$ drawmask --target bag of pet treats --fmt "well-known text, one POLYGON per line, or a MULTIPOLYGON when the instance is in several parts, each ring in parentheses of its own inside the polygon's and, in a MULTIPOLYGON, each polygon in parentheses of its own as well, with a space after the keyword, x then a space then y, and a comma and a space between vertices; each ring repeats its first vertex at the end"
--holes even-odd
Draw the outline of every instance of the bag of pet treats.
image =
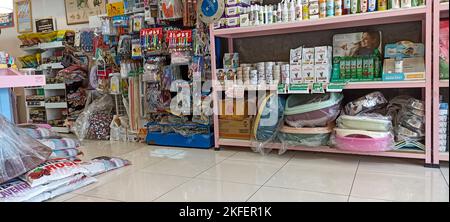
POLYGON ((97 157, 87 162, 80 163, 80 166, 84 168, 88 171, 87 175, 91 176, 95 176, 106 172, 126 166, 131 165, 131 162, 127 160, 115 157, 109 157, 103 156, 101 157, 97 157))
POLYGON ((72 176, 76 174, 86 174, 89 172, 84 168, 79 166, 78 162, 73 161, 64 159, 57 159, 55 160, 51 160, 40 165, 34 169, 21 176, 21 180, 22 179, 27 182, 32 187, 34 187, 72 176))
POLYGON ((32 198, 45 192, 54 190, 62 186, 68 185, 71 181, 78 180, 85 176, 84 174, 79 174, 59 180, 55 181, 35 187, 31 187, 27 182, 17 179, 15 179, 7 183, 0 185, 0 202, 21 202, 26 201, 32 198))
POLYGON ((38 141, 43 144, 49 147, 53 150, 57 150, 72 149, 78 148, 80 146, 80 142, 78 140, 69 138, 62 138, 60 139, 39 139, 38 141))
POLYGON ((29 171, 47 160, 51 153, 51 149, 38 142, 13 124, 9 122, 0 113, 0 184, 1 184, 17 177, 29 171))
POLYGON ((30 136, 35 139, 39 139, 56 138, 61 138, 59 135, 46 125, 36 124, 21 124, 17 126, 22 129, 30 136))
POLYGON ((82 154, 82 152, 77 149, 65 149, 63 150, 53 150, 53 151, 49 158, 52 159, 61 159, 74 158, 77 156, 82 154))
POLYGON ((40 202, 48 200, 64 194, 68 193, 86 186, 91 184, 97 182, 97 179, 88 176, 84 176, 81 178, 72 180, 67 184, 56 189, 42 193, 26 201, 29 202, 40 202))

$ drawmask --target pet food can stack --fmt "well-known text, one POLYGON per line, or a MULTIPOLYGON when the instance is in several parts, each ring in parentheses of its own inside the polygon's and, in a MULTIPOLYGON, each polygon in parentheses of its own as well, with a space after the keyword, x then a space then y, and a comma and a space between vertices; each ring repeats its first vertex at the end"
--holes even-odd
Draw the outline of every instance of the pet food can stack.
POLYGON ((274 62, 265 62, 265 75, 266 83, 269 84, 273 84, 273 72, 274 62))
POLYGON ((369 152, 377 152, 391 150, 393 146, 394 139, 392 133, 392 123, 391 118, 374 112, 373 111, 377 109, 383 108, 387 105, 387 101, 383 95, 379 92, 374 92, 349 103, 344 108, 345 114, 340 116, 337 120, 337 128, 335 128, 335 133, 333 143, 337 149, 350 151, 369 152))
POLYGON ((441 102, 439 108, 439 151, 442 152, 449 152, 448 147, 448 140, 447 142, 448 134, 448 103, 445 103, 441 102))
POLYGON ((251 86, 252 85, 257 85, 258 83, 258 70, 254 69, 253 68, 250 72, 250 78, 249 78, 251 86))
POLYGON ((256 63, 256 67, 258 75, 257 77, 258 79, 258 84, 264 84, 266 83, 265 68, 265 63, 263 62, 258 62, 260 63, 256 63))
POLYGON ((251 67, 243 67, 243 80, 244 84, 250 84, 250 75, 251 67))

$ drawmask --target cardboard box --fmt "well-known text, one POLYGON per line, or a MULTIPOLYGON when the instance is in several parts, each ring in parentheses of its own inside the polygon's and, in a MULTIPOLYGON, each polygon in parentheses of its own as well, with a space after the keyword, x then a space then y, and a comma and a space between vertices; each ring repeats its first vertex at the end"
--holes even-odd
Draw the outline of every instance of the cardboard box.
POLYGON ((378 49, 380 53, 382 53, 382 49, 381 45, 382 41, 382 35, 380 31, 376 31, 372 32, 362 32, 342 34, 337 34, 333 36, 333 57, 340 56, 365 56, 372 55, 375 49, 378 49), (362 42, 367 42, 372 43, 366 46, 362 46, 362 42))
POLYGON ((228 17, 233 17, 241 14, 242 10, 242 7, 238 5, 234 6, 230 6, 225 8, 225 15, 228 17))
POLYGON ((240 18, 240 27, 244 27, 249 26, 249 14, 241 14, 239 18, 240 18))
POLYGON ((315 69, 314 71, 315 67, 314 65, 302 65, 302 70, 303 82, 306 83, 314 83, 315 81, 315 73, 314 75, 315 69))
POLYGON ((289 79, 289 83, 294 84, 304 83, 303 82, 302 69, 302 65, 290 65, 289 79))
POLYGON ((404 41, 394 44, 386 44, 385 47, 385 58, 393 58, 400 57, 404 58, 417 57, 424 57, 424 44, 420 43, 414 43, 404 41))
POLYGON ((226 27, 228 28, 239 27, 240 18, 239 15, 235 17, 232 17, 226 18, 226 27))
POLYGON ((231 99, 224 99, 219 101, 219 119, 236 120, 242 120, 246 118, 250 115, 255 115, 257 112, 256 99, 233 99, 229 98, 231 99))
POLYGON ((330 46, 321 46, 319 47, 315 47, 314 49, 315 53, 314 60, 315 58, 315 63, 313 64, 331 64, 332 62, 332 47, 330 46))
POLYGON ((290 64, 293 65, 300 65, 302 63, 302 59, 303 47, 297 47, 299 48, 291 49, 290 52, 290 64))
POLYGON ((322 83, 326 83, 330 82, 330 81, 332 66, 331 64, 322 64, 318 65, 315 65, 315 71, 314 69, 315 78, 315 82, 322 83))
POLYGON ((314 55, 315 53, 314 48, 303 48, 302 51, 302 65, 314 65, 314 55))
POLYGON ((219 119, 219 138, 235 139, 239 139, 250 140, 251 138, 253 118, 249 117, 242 120, 235 120, 219 119))
POLYGON ((384 81, 388 81, 411 80, 425 80, 425 72, 424 57, 418 57, 414 58, 403 58, 403 73, 395 73, 395 59, 384 59, 383 68, 382 78, 384 81))

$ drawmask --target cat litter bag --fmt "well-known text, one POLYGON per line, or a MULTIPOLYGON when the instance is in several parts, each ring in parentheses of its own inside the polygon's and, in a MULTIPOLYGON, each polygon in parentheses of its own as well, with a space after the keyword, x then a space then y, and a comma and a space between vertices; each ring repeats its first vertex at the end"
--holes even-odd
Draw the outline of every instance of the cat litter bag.
MULTIPOLYGON (((257 115, 255 117, 254 124, 253 128, 252 137, 256 143, 256 147, 252 147, 253 151, 262 153, 263 154, 270 152, 271 150, 266 147, 267 143, 271 142, 275 140, 279 129, 282 123, 283 116, 285 103, 285 99, 279 96, 275 93, 271 93, 261 100, 259 107, 257 115)), ((279 153, 282 153, 281 149, 279 153)))
POLYGON ((285 112, 284 113, 285 117, 285 121, 288 126, 295 127, 324 127, 335 120, 340 113, 341 103, 343 96, 341 93, 328 93, 324 94, 296 94, 289 96, 286 102, 285 112))
POLYGON ((24 131, 6 120, 4 116, 0 114, 0 184, 4 183, 25 173, 46 161, 49 157, 52 151, 51 149, 40 143, 29 135, 24 131))

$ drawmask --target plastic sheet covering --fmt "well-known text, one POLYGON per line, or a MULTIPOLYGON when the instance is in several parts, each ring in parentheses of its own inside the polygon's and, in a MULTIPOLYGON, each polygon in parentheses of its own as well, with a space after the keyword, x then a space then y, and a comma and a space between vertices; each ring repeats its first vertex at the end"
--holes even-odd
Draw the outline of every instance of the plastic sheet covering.
MULTIPOLYGON (((271 93, 264 98, 260 103, 257 114, 255 118, 253 129, 253 135, 252 137, 256 145, 251 149, 255 152, 258 152, 264 154, 271 152, 271 149, 267 145, 268 143, 273 142, 277 140, 277 135, 282 124, 284 115, 285 99, 281 97, 274 93, 271 93)), ((280 149, 279 154, 285 153, 286 149, 280 149)))
POLYGON ((382 115, 375 113, 365 113, 367 114, 362 114, 358 116, 341 115, 336 121, 338 128, 351 129, 365 130, 372 131, 379 131, 383 132, 392 130, 392 124, 391 117, 382 115))
MULTIPOLYGON (((393 118, 394 127, 395 131, 395 140, 397 143, 401 142, 405 142, 409 144, 415 144, 424 140, 425 136, 425 119, 424 102, 411 97, 403 96, 401 97, 396 97, 389 102, 388 108, 388 112, 393 118)), ((418 146, 412 145, 415 147, 421 149, 423 146, 418 146)))
POLYGON ((17 177, 36 167, 46 161, 52 152, 52 150, 31 137, 26 132, 7 121, 5 117, 0 114, 0 184, 17 177))
POLYGON ((285 112, 285 121, 287 125, 294 127, 323 127, 334 121, 340 112, 343 95, 339 93, 327 93, 325 94, 298 94, 289 96, 286 103, 285 112))
POLYGON ((324 146, 328 145, 329 140, 335 124, 331 124, 326 127, 304 128, 297 128, 286 126, 282 126, 278 134, 278 139, 283 145, 283 147, 290 146, 304 146, 313 147, 324 146))
POLYGON ((77 136, 79 140, 83 140, 87 137, 89 132, 100 132, 97 130, 104 130, 100 129, 92 129, 91 126, 93 118, 97 118, 103 116, 109 116, 110 118, 105 120, 108 122, 105 125, 104 129, 107 129, 108 139, 109 137, 109 126, 112 120, 111 112, 114 107, 114 101, 110 95, 105 94, 99 98, 93 101, 79 116, 75 122, 73 126, 73 131, 77 136))
POLYGON ((383 94, 380 92, 376 91, 368 94, 353 101, 346 104, 344 108, 345 114, 353 116, 358 114, 367 113, 380 108, 386 106, 388 102, 385 98, 383 94))

